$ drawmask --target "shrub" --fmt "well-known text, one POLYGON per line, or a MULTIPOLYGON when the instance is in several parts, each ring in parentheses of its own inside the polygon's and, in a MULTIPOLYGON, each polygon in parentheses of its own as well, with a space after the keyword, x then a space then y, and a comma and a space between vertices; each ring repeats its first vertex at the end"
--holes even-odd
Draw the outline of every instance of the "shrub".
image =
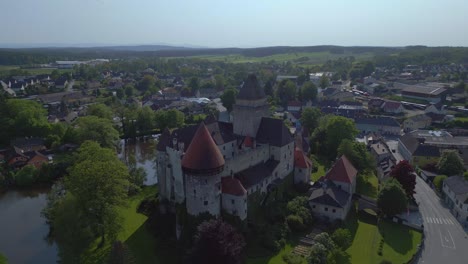
POLYGON ((349 230, 341 228, 340 228, 336 230, 335 231, 332 235, 332 239, 338 247, 339 247, 344 250, 345 250, 351 246, 352 242, 351 234, 349 230))
POLYGON ((289 215, 286 219, 286 221, 289 227, 292 231, 300 231, 304 229, 305 227, 302 218, 296 215, 289 215))
POLYGON ((303 262, 303 258, 300 256, 293 253, 287 253, 289 254, 284 254, 282 257, 283 261, 288 264, 301 264, 303 262))
POLYGON ((37 170, 34 166, 30 165, 26 165, 15 174, 15 181, 18 186, 29 186, 36 182, 37 176, 37 170))
POLYGON ((443 181, 448 177, 445 175, 439 175, 435 177, 433 182, 436 188, 439 192, 442 192, 443 181))

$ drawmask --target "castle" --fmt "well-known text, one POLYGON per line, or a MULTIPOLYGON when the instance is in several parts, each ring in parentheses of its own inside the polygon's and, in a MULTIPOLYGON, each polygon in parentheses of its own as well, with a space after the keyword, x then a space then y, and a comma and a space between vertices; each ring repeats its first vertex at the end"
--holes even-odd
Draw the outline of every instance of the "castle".
POLYGON ((266 192, 271 186, 279 183, 292 172, 296 170, 295 182, 307 182, 310 174, 310 166, 303 161, 303 152, 295 148, 294 138, 288 128, 284 125, 282 120, 269 117, 269 107, 263 90, 260 86, 255 75, 249 75, 240 90, 233 108, 232 116, 233 122, 229 123, 217 121, 213 118, 209 118, 200 124, 177 129, 171 132, 167 129, 163 132, 157 145, 157 172, 161 199, 173 205, 178 204, 185 204, 187 213, 195 216, 205 212, 218 217, 223 211, 236 216, 243 220, 247 218, 247 197, 255 192, 266 192), (298 165, 294 167, 295 159, 299 160, 298 165))

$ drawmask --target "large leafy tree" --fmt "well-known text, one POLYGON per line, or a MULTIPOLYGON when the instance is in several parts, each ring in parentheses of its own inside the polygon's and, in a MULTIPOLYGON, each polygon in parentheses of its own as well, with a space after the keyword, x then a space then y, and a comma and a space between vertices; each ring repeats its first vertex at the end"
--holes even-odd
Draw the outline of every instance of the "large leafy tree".
POLYGON ((276 96, 280 101, 283 106, 286 106, 288 101, 293 100, 295 99, 296 93, 296 87, 295 83, 290 80, 284 80, 279 83, 276 93, 276 96))
POLYGON ((0 104, 0 143, 8 144, 11 139, 18 137, 27 137, 31 136, 36 137, 41 137, 46 136, 49 132, 50 126, 47 120, 47 111, 37 102, 30 100, 8 99, 0 104))
POLYGON ((314 107, 307 107, 303 109, 300 121, 301 121, 302 125, 310 131, 313 132, 318 125, 319 123, 319 120, 322 114, 320 110, 318 108, 314 107))
POLYGON ((393 179, 389 179, 389 180, 385 182, 382 188, 379 193, 377 200, 377 204, 379 208, 384 214, 388 216, 392 216, 400 213, 406 209, 408 201, 405 192, 400 184, 397 180, 393 179))
POLYGON ((82 216, 88 227, 97 235, 101 237, 101 244, 103 244, 106 237, 114 238, 120 227, 120 218, 117 210, 119 206, 125 205, 129 183, 129 174, 126 166, 118 159, 113 150, 100 147, 98 143, 90 141, 85 141, 78 150, 75 157, 75 163, 69 170, 69 174, 65 179, 65 187, 73 196, 76 201, 77 208, 76 209, 82 216))
POLYGON ((103 104, 92 104, 94 105, 90 105, 87 109, 87 115, 96 116, 100 118, 102 118, 112 120, 113 116, 112 109, 107 106, 103 104))
POLYGON ((79 140, 81 142, 88 140, 96 141, 102 146, 111 148, 115 146, 119 138, 119 134, 117 130, 113 126, 112 121, 108 119, 101 118, 94 116, 88 116, 84 117, 81 117, 77 120, 76 125, 76 133, 79 140))
POLYGON ((317 88, 314 83, 308 81, 304 83, 301 89, 301 99, 304 101, 315 100, 317 97, 317 88))
POLYGON ((346 139, 353 141, 358 132, 352 119, 339 116, 327 116, 326 118, 322 118, 320 122, 319 126, 314 132, 312 142, 317 142, 322 155, 324 155, 331 160, 333 160, 337 157, 338 149, 342 141, 346 139))
POLYGON ((341 248, 343 250, 345 250, 351 246, 352 242, 352 238, 351 233, 348 229, 338 228, 333 233, 331 237, 335 244, 341 248))
POLYGON ((401 160, 392 170, 391 169, 390 176, 396 179, 401 185, 405 191, 408 197, 413 197, 416 184, 416 175, 413 168, 409 163, 409 162, 405 160, 401 160))
POLYGON ((462 159, 456 150, 445 150, 442 154, 437 165, 437 167, 439 171, 439 173, 450 176, 455 175, 461 175, 464 171, 464 163, 462 159))
POLYGON ((366 148, 365 144, 347 139, 344 139, 341 143, 338 148, 338 155, 344 155, 348 158, 358 171, 371 170, 375 167, 375 163, 373 158, 366 148))
POLYGON ((231 112, 236 101, 236 97, 238 93, 238 92, 236 89, 232 88, 230 89, 226 89, 220 97, 223 105, 229 111, 227 112, 231 112))
POLYGON ((218 263, 237 264, 242 263, 244 250, 246 244, 242 235, 235 230, 230 224, 226 223, 219 219, 214 219, 202 223, 197 227, 197 231, 195 237, 194 245, 192 249, 190 259, 192 263, 218 263))

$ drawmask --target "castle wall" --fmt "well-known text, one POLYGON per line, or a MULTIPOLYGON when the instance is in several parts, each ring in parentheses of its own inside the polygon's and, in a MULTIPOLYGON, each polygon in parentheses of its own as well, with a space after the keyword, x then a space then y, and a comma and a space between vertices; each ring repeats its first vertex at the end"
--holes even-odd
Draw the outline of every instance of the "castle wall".
POLYGON ((193 215, 198 215, 202 213, 208 213, 215 216, 220 216, 221 200, 221 178, 219 174, 210 176, 196 176, 185 174, 186 180, 186 206, 188 214, 193 215))
POLYGON ((302 183, 306 183, 310 182, 311 168, 303 168, 295 167, 294 172, 294 184, 302 183))
POLYGON ((222 196, 222 209, 226 211, 228 213, 237 216, 242 220, 246 219, 247 215, 247 196, 246 194, 242 196, 237 196, 223 193, 222 196))
POLYGON ((245 136, 250 136, 255 138, 262 118, 270 115, 268 103, 267 103, 265 98, 257 100, 245 100, 239 99, 233 107, 233 130, 234 134, 245 136))
POLYGON ((270 148, 270 155, 274 158, 272 159, 280 161, 278 172, 280 178, 282 179, 292 172, 294 169, 294 157, 293 153, 294 147, 294 142, 292 142, 282 147, 278 147, 272 146, 270 148))
POLYGON ((166 177, 166 186, 171 190, 170 193, 171 199, 178 203, 183 203, 185 199, 184 183, 184 179, 182 171, 181 158, 182 152, 171 148, 167 148, 167 152, 170 166, 167 170, 166 177))
POLYGON ((237 173, 255 165, 265 161, 269 159, 269 149, 267 145, 262 145, 252 149, 240 150, 236 152, 233 158, 225 160, 225 165, 224 172, 222 173, 222 177, 237 173))
POLYGON ((225 160, 230 159, 235 156, 237 151, 236 148, 236 141, 234 140, 235 141, 228 142, 222 145, 217 146, 220 150, 225 160))

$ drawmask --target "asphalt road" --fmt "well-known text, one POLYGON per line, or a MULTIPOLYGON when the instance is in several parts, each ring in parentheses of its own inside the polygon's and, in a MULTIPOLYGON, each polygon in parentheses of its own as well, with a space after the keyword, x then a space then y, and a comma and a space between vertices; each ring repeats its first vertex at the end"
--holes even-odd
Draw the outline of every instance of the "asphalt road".
POLYGON ((466 232, 445 205, 428 185, 421 178, 417 177, 415 200, 419 203, 419 208, 423 219, 425 239, 422 254, 419 259, 418 263, 423 264, 463 264, 468 263, 468 238, 466 232))

